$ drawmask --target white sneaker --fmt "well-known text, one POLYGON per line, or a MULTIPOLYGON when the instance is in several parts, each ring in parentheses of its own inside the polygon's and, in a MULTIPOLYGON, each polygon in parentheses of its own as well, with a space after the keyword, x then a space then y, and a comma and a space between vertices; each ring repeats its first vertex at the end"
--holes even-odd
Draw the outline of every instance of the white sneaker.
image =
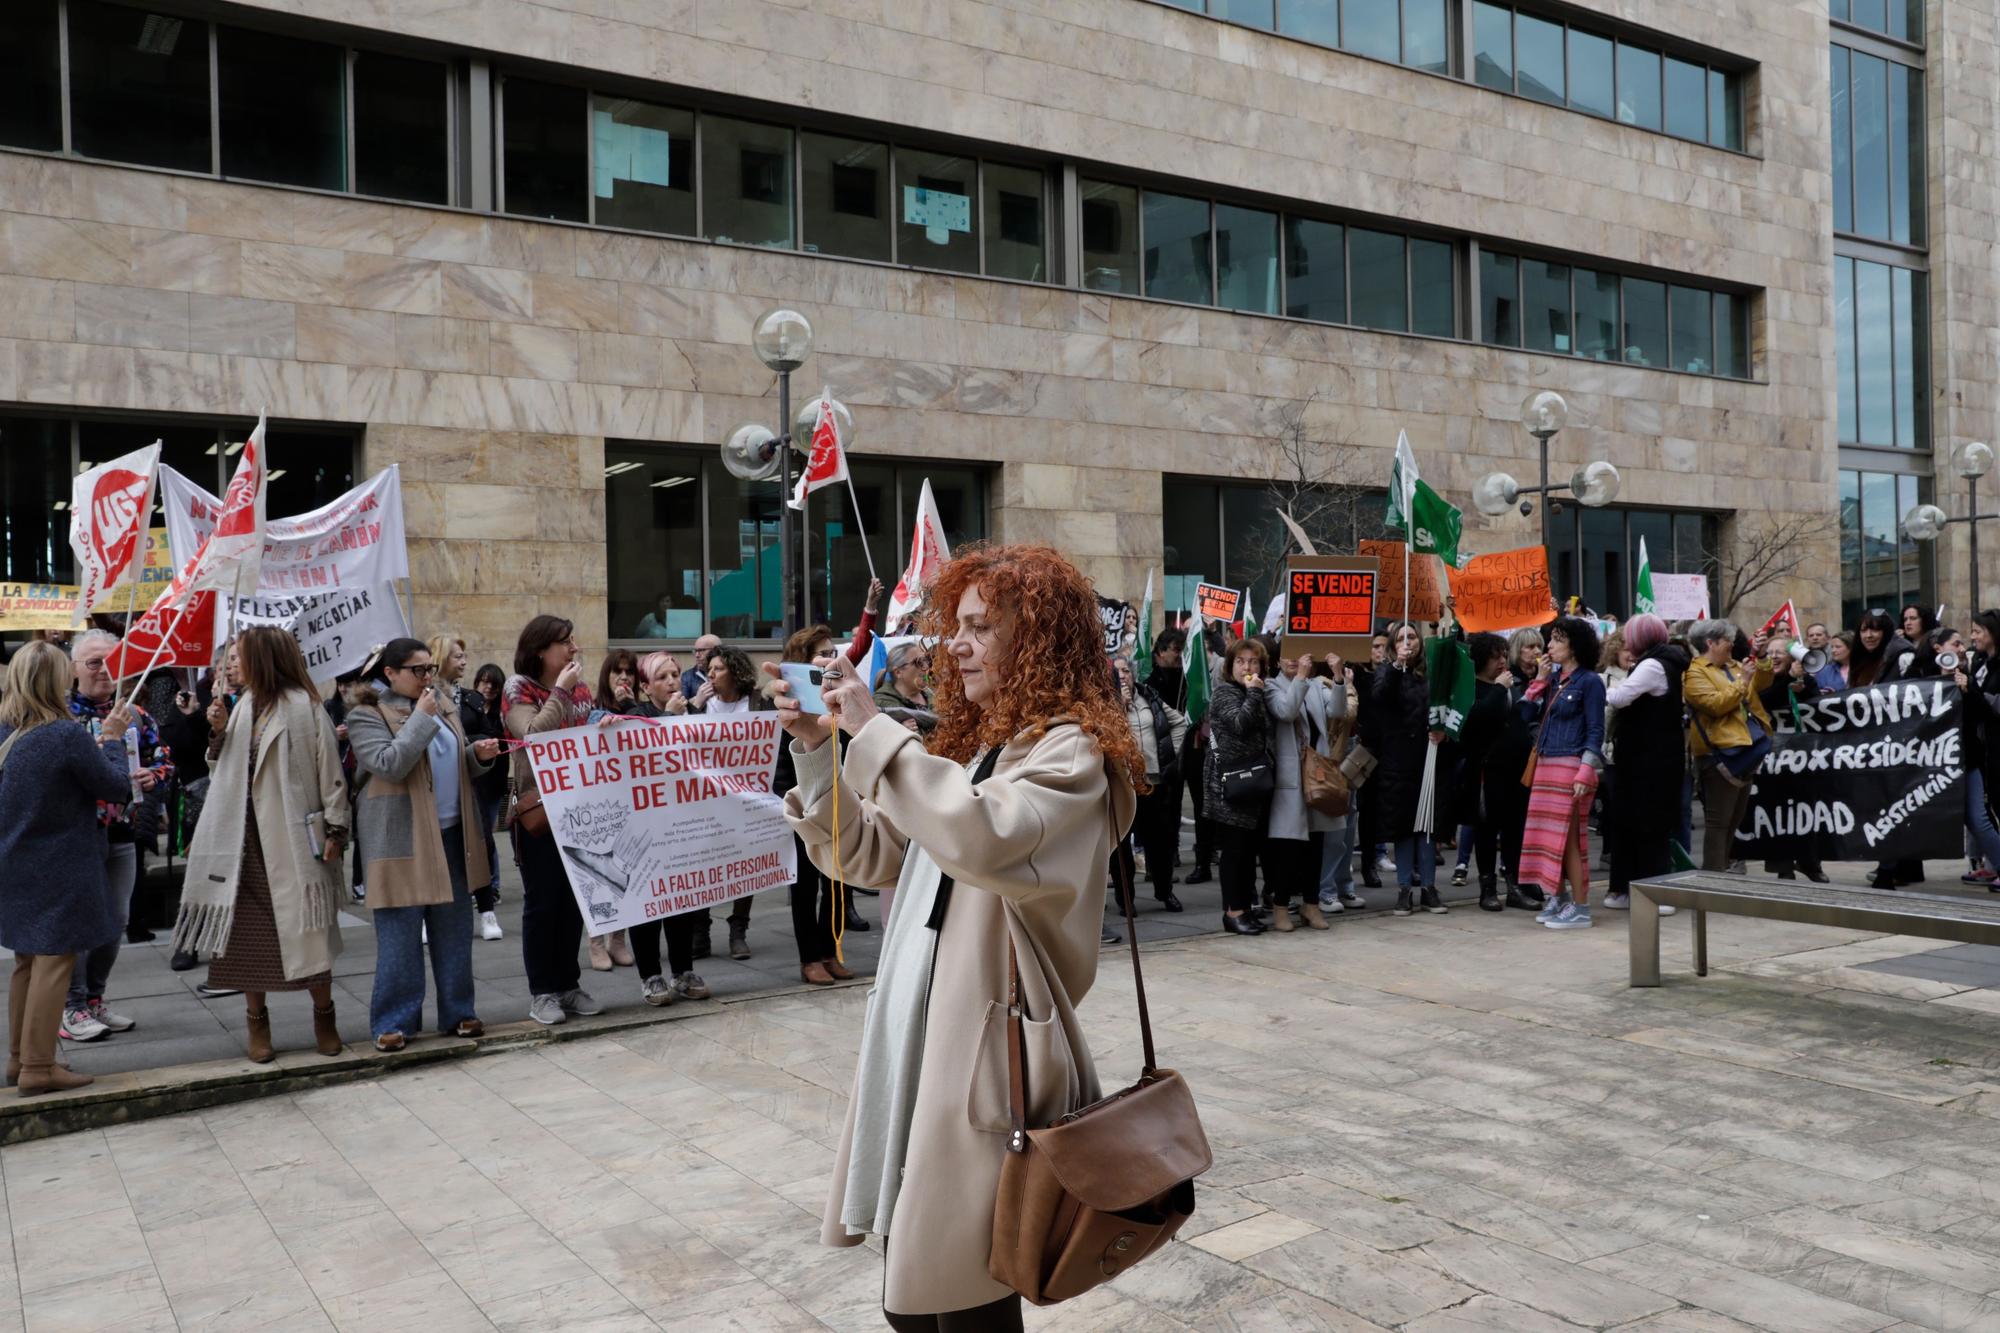
POLYGON ((1675 906, 1664 904, 1658 905, 1658 915, 1663 917, 1675 915, 1678 909, 1675 906))
POLYGON ((1376 869, 1380 873, 1393 875, 1397 873, 1397 867, 1393 857, 1385 854, 1377 858, 1376 869))
POLYGON ((110 1029, 93 1017, 88 1008, 65 1008, 60 1028, 60 1036, 66 1040, 85 1042, 101 1039, 109 1033, 110 1029))
POLYGON ((564 1023, 568 1016, 559 996, 552 994, 541 994, 533 997, 528 1015, 532 1020, 542 1024, 552 1026, 564 1023))
POLYGON ((91 1001, 89 1008, 91 1016, 113 1033, 122 1033, 132 1030, 136 1025, 135 1020, 108 1008, 102 999, 91 1001))
POLYGON ((1600 904, 1605 910, 1621 911, 1630 909, 1629 894, 1612 892, 1607 894, 1600 904))
POLYGON ((1318 900, 1319 906, 1323 914, 1336 914, 1345 911, 1337 896, 1322 895, 1318 900))
POLYGON ((479 914, 478 922, 482 938, 488 941, 500 940, 505 935, 494 911, 488 911, 479 914))

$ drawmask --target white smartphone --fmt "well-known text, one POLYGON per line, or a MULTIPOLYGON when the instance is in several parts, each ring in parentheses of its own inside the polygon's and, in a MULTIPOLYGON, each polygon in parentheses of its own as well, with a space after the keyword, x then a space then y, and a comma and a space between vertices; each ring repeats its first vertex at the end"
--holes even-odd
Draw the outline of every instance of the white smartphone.
POLYGON ((780 663, 780 677, 789 684, 791 696, 798 701, 802 712, 814 714, 825 714, 829 711, 822 696, 823 670, 808 663, 780 663))

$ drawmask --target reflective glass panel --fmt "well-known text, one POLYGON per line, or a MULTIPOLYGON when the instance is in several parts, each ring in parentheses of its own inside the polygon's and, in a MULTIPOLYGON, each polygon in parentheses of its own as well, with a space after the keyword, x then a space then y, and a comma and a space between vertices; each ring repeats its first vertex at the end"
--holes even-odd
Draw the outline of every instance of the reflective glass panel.
POLYGON ((613 640, 691 638, 703 633, 701 521, 702 517, 701 458, 640 444, 605 442, 605 490, 606 560, 609 635, 613 640))
POLYGON ((737 479, 724 468, 718 457, 702 459, 706 490, 708 539, 704 572, 708 615, 706 630, 729 640, 776 638, 781 622, 782 592, 778 526, 781 502, 777 481, 750 482, 737 479))
POLYGON ((1411 67, 1437 73, 1448 73, 1450 66, 1445 8, 1445 0, 1403 0, 1403 63, 1411 67))
POLYGON ((1344 0, 1342 44, 1348 51, 1392 62, 1400 60, 1399 0, 1344 0))
POLYGON ((346 78, 344 49, 338 45, 224 26, 217 31, 217 63, 222 173, 230 177, 329 190, 342 190, 346 184, 346 78))
POLYGON ((1850 52, 1853 126, 1854 198, 1853 231, 1863 235, 1884 238, 1889 237, 1888 62, 1860 52, 1850 52))
POLYGON ((703 229, 709 239, 743 244, 789 248, 793 243, 791 133, 790 129, 706 114, 700 120, 703 229))
POLYGON ((1894 326, 1889 268, 1883 265, 1857 261, 1854 265, 1858 424, 1858 443, 1887 446, 1895 444, 1893 418, 1894 389, 1893 342, 1894 326))
POLYGON ((1857 346, 1855 322, 1854 260, 1844 257, 1835 257, 1835 312, 1838 395, 1838 440, 1844 443, 1856 442, 1858 438, 1858 372, 1855 359, 1857 346))
MULTIPOLYGON (((868 589, 870 552, 877 566, 887 568, 896 564, 901 554, 894 550, 900 525, 896 511, 896 467, 890 463, 850 460, 849 469, 854 486, 852 496, 845 485, 823 489, 808 496, 807 529, 814 536, 809 560, 808 623, 829 623, 843 643, 858 620, 868 589), (867 534, 866 551, 862 534, 867 534)), ((921 472, 912 484, 921 487, 921 472)))
POLYGON ((1344 228, 1336 223, 1290 217, 1286 218, 1286 314, 1295 317, 1337 323, 1347 323, 1344 228))
POLYGON ((1708 136, 1707 113, 1708 91, 1708 72, 1706 67, 1668 57, 1665 61, 1665 128, 1668 133, 1696 141, 1705 141, 1708 136))
MULTIPOLYGON (((1164 572, 1168 575, 1213 580, 1222 578, 1218 488, 1213 484, 1169 476, 1162 477, 1162 523, 1164 572)), ((1172 610, 1188 610, 1192 607, 1168 607, 1172 610)))
POLYGON ((1851 0, 1850 12, 1846 17, 1856 25, 1878 31, 1886 31, 1888 10, 1894 0, 1851 0))
POLYGON ((210 72, 208 27, 204 22, 88 0, 72 0, 68 6, 72 145, 83 156, 204 173, 213 170, 210 141, 210 72))
POLYGON ((1083 285, 1089 289, 1136 294, 1140 291, 1138 256, 1138 191, 1132 186, 1080 180, 1083 263, 1083 285))
POLYGON ((1715 328, 1715 373, 1742 378, 1748 378, 1748 337, 1747 320, 1748 298, 1729 293, 1714 294, 1715 328))
POLYGON ((802 238, 805 251, 872 260, 891 259, 889 155, 885 144, 807 132, 801 135, 802 185, 802 238))
POLYGON ((1920 244, 1924 241, 1923 140, 1922 73, 1897 63, 1889 66, 1889 116, 1888 147, 1890 240, 1904 244, 1920 244))
POLYGON ((1481 250, 1480 271, 1481 339, 1486 343, 1511 347, 1520 345, 1519 260, 1514 256, 1481 250))
POLYGON ((1711 68, 1708 73, 1709 119, 1708 125, 1709 143, 1739 151, 1743 148, 1742 135, 1740 78, 1736 75, 1711 68))
POLYGON ((1514 86, 1513 25, 1514 13, 1510 8, 1480 0, 1474 0, 1473 15, 1474 76, 1481 86, 1511 92, 1514 86))
POLYGON ((1675 368, 1691 373, 1714 374, 1713 297, 1710 291, 1674 285, 1670 293, 1672 363, 1675 368))
POLYGON ((1614 44, 1611 39, 1571 28, 1568 35, 1569 51, 1569 103, 1571 107, 1609 118, 1614 114, 1614 44))
POLYGON ((604 225, 680 235, 693 235, 696 230, 694 188, 694 115, 690 111, 600 94, 595 97, 592 120, 593 148, 592 168, 595 221, 604 225))
POLYGON ((67 502, 71 493, 70 424, 65 420, 0 414, 0 580, 42 582, 68 581, 74 576, 74 559, 68 543, 68 513, 54 508, 58 502, 67 502))
POLYGON ((895 212, 898 263, 976 273, 979 263, 976 196, 977 164, 973 157, 900 148, 896 150, 895 212))
MULTIPOLYGON (((291 428, 272 428, 267 431, 268 461, 267 512, 272 515, 296 515, 330 503, 354 486, 354 439, 348 432, 291 428)), ((255 425, 248 421, 224 428, 225 438, 232 441, 246 438, 255 425)))
POLYGON ((450 201, 449 117, 446 104, 450 88, 449 67, 442 63, 362 51, 355 54, 353 65, 355 162, 355 188, 360 194, 441 205, 450 201))
POLYGON ((1208 305, 1213 299, 1210 264, 1209 201, 1149 191, 1144 193, 1143 204, 1145 296, 1208 305))
POLYGON ((509 77, 504 84, 504 143, 503 156, 505 212, 530 216, 580 222, 587 220, 588 169, 586 95, 581 89, 509 77))
POLYGON ((1264 314, 1278 314, 1278 219, 1276 213, 1219 203, 1215 210, 1215 246, 1218 306, 1264 314))
POLYGON ((1522 260, 1522 302, 1525 346, 1533 350, 1567 354, 1574 350, 1571 325, 1570 269, 1568 265, 1530 258, 1522 260))
POLYGON ((1658 52, 1619 43, 1617 57, 1617 118, 1624 123, 1657 130, 1662 126, 1661 93, 1661 57, 1658 52))
POLYGON ((1631 364, 1659 367, 1668 365, 1667 310, 1667 292, 1665 283, 1627 278, 1623 282, 1624 314, 1624 359, 1631 364))
POLYGON ((17 0, 0 8, 0 144, 52 152, 62 148, 59 38, 56 0, 17 0))
POLYGON ((1518 12, 1515 17, 1515 56, 1517 76, 1517 89, 1522 95, 1558 105, 1565 104, 1566 88, 1563 25, 1518 12))
POLYGON ((1830 49, 1830 67, 1834 224, 1836 232, 1853 232, 1853 141, 1850 50, 1834 44, 1830 49))
POLYGON ((1575 315, 1576 350, 1581 356, 1601 360, 1621 359, 1620 318, 1619 304, 1621 280, 1618 274, 1577 268, 1573 280, 1575 315))
POLYGON ((1458 333, 1456 316, 1454 247, 1448 242, 1413 237, 1409 242, 1412 333, 1440 337, 1455 337, 1458 333))
POLYGON ((1051 280, 1047 259, 1045 190, 1047 177, 1041 169, 988 162, 983 167, 985 196, 984 227, 986 271, 989 276, 1044 282, 1051 280))
POLYGON ((1925 374, 1927 335, 1926 287, 1924 277, 1905 268, 1890 269, 1894 312, 1896 407, 1896 443, 1903 448, 1922 448, 1928 439, 1928 392, 1925 374))
POLYGON ((1274 24, 1274 0, 1210 0, 1209 12, 1214 17, 1270 30, 1274 24))
POLYGON ((1279 30, 1295 37, 1333 47, 1339 46, 1339 0, 1285 0, 1279 14, 1279 30))
POLYGON ((1365 327, 1406 332, 1409 326, 1405 238, 1397 235, 1350 227, 1349 235, 1353 322, 1365 327))
POLYGON ((1901 601, 1899 533, 1899 515, 1896 505, 1896 480, 1895 475, 1869 472, 1861 474, 1862 488, 1861 520, 1864 561, 1864 590, 1871 606, 1883 606, 1894 618, 1901 601))
POLYGON ((1863 581, 1861 521, 1860 472, 1842 471, 1839 475, 1839 500, 1842 618, 1843 625, 1855 625, 1867 609, 1863 581))

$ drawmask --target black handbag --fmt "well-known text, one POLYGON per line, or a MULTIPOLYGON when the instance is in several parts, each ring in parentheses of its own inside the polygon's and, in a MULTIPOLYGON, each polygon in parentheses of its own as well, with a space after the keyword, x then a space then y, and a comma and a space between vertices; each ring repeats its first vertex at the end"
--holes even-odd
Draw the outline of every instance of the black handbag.
POLYGON ((1275 790, 1275 771, 1271 762, 1267 758, 1244 767, 1221 771, 1221 784, 1225 799, 1231 802, 1247 801, 1268 796, 1275 790))

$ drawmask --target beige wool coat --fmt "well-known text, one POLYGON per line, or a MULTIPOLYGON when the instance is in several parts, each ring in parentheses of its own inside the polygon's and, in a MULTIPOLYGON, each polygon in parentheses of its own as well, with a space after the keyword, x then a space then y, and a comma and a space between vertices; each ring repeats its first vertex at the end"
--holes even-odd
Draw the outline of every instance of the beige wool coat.
POLYGON ((257 728, 248 696, 230 714, 219 752, 213 760, 211 786, 187 854, 186 886, 175 943, 223 957, 229 921, 228 911, 204 910, 204 904, 234 904, 245 834, 246 796, 254 804, 285 976, 293 981, 328 971, 342 949, 337 917, 343 890, 343 862, 323 863, 311 850, 306 825, 309 815, 322 812, 327 828, 344 836, 352 826, 349 798, 333 726, 318 698, 289 690, 269 710, 269 716, 257 728))
POLYGON ((493 766, 474 757, 456 709, 446 705, 434 717, 416 711, 411 700, 390 691, 370 689, 365 700, 348 713, 349 742, 362 778, 355 812, 370 909, 450 904, 454 892, 438 817, 429 743, 440 727, 448 728, 457 739, 461 815, 456 834, 464 849, 467 886, 484 885, 492 878, 478 817, 473 781, 493 766))
MULTIPOLYGON (((900 1314, 964 1310, 1010 1294, 988 1275, 993 1209, 1008 1131, 1005 1025, 1009 940, 1017 951, 1027 1012, 1030 1124, 1035 1127, 1100 1096, 1096 1072, 1074 1011, 1094 982, 1099 959, 1108 857, 1134 816, 1135 794, 1124 773, 1112 771, 1095 742, 1076 726, 1058 722, 1039 736, 1026 731, 1004 746, 991 776, 976 788, 966 767, 927 753, 920 738, 889 717, 879 717, 856 734, 839 769, 840 869, 854 886, 896 887, 914 843, 957 883, 936 949, 926 1012, 920 1073, 886 1264, 885 1306, 900 1314)), ((800 785, 787 796, 787 813, 814 863, 830 873, 834 869, 832 764, 800 758, 800 785)), ((852 1096, 833 1171, 821 1241, 838 1246, 861 1243, 840 1222, 856 1122, 852 1096)))

